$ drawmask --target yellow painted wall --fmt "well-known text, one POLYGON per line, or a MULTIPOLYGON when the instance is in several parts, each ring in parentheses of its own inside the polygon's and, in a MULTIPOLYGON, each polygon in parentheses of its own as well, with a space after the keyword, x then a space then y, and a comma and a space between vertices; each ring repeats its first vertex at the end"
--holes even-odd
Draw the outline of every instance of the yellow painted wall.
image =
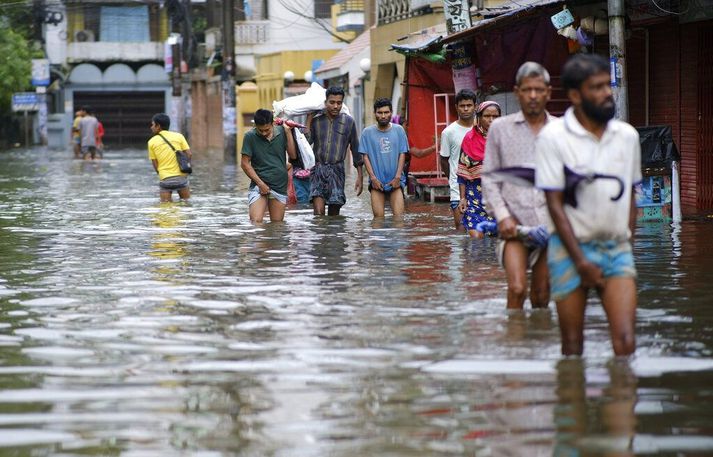
POLYGON ((332 36, 332 41, 337 42, 344 40, 350 42, 356 38, 357 34, 355 31, 339 32, 336 31, 337 27, 337 17, 341 9, 340 5, 335 3, 331 7, 331 21, 332 25, 331 29, 336 36, 332 36))
POLYGON ((284 99, 283 92, 284 84, 283 75, 288 70, 294 73, 297 80, 301 79, 306 71, 311 70, 312 61, 321 59, 326 60, 336 54, 339 50, 312 50, 310 51, 287 51, 263 55, 256 57, 257 74, 255 78, 257 88, 259 108, 272 109, 272 101, 284 99))
POLYGON ((258 88, 256 84, 248 81, 243 83, 236 88, 237 107, 238 113, 236 117, 237 129, 237 144, 238 158, 242 148, 243 138, 245 134, 252 126, 250 122, 252 115, 260 106, 258 100, 258 88))
POLYGON ((365 101, 366 113, 370 113, 370 108, 377 95, 390 97, 393 78, 393 66, 387 64, 395 64, 398 76, 403 80, 405 72, 405 56, 389 50, 391 44, 397 43, 400 38, 444 22, 444 15, 440 9, 433 13, 379 26, 370 30, 371 68, 370 76, 365 85, 365 101))

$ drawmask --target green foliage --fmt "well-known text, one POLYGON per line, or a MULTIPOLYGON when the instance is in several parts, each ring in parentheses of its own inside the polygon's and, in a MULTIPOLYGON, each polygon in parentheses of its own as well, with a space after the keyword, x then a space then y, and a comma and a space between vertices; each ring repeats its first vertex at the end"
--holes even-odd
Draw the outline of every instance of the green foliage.
POLYGON ((30 48, 25 38, 20 34, 7 27, 0 27, 0 113, 9 111, 11 104, 11 97, 13 92, 22 91, 28 87, 31 77, 31 60, 34 54, 30 48))

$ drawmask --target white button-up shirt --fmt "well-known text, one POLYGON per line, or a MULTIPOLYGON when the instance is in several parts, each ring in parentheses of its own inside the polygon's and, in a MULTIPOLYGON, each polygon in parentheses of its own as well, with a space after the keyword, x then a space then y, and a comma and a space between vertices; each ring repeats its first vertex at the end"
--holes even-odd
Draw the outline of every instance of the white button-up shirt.
MULTIPOLYGON (((540 133, 536 141, 536 186, 543 190, 563 190, 565 186, 565 166, 582 175, 595 173, 616 176, 624 182, 623 194, 617 201, 611 201, 619 192, 621 186, 613 179, 598 179, 580 182, 575 191, 578 207, 565 205, 564 210, 576 237, 581 242, 596 240, 627 240, 631 235, 629 228, 630 209, 633 186, 642 181, 639 133, 629 124, 616 120, 609 120, 601 140, 587 130, 579 123, 572 108, 569 108, 563 117, 548 124, 540 133)), ((549 220, 550 232, 555 233, 554 224, 549 220)))

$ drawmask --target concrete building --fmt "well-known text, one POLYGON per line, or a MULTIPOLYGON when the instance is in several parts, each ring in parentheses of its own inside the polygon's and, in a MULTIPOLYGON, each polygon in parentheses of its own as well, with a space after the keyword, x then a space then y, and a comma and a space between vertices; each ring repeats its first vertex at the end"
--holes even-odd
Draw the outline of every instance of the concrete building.
POLYGON ((128 1, 69 0, 52 7, 62 13, 64 19, 57 25, 45 25, 46 50, 53 70, 53 83, 49 89, 48 143, 50 147, 63 148, 70 143, 71 124, 75 111, 83 105, 92 105, 107 131, 104 140, 108 147, 134 146, 144 144, 150 134, 147 126, 151 115, 157 112, 171 112, 171 87, 168 75, 164 69, 164 45, 169 33, 167 12, 159 0, 148 0, 140 3, 128 1))

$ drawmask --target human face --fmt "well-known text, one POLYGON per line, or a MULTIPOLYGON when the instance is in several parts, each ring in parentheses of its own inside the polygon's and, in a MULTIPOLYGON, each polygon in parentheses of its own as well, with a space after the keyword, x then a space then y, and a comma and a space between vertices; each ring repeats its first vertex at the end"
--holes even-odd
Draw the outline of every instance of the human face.
POLYGON ((515 92, 523 112, 528 116, 537 116, 541 114, 545 111, 546 105, 550 99, 551 91, 551 87, 547 84, 542 76, 524 77, 519 86, 515 86, 515 92))
POLYGON ((377 123, 380 128, 386 128, 390 123, 392 115, 392 109, 388 106, 384 106, 379 108, 375 111, 375 116, 377 123))
POLYGON ((456 106, 457 113, 460 120, 465 121, 469 121, 474 118, 475 110, 475 104, 474 100, 465 99, 458 102, 456 106))
POLYGON ((151 121, 150 128, 152 132, 154 135, 158 133, 161 129, 160 126, 153 121, 151 121))
POLYGON ((593 121, 598 124, 603 125, 613 118, 616 111, 616 107, 613 96, 610 83, 610 76, 608 72, 601 72, 586 79, 583 83, 579 91, 579 100, 571 100, 576 107, 579 103, 584 114, 593 121))
POLYGON ((496 118, 500 117, 500 113, 496 106, 490 106, 485 109, 479 116, 479 124, 486 133, 489 129, 489 128, 492 123, 496 118))
POLYGON ((272 124, 257 125, 256 123, 255 128, 255 129, 258 135, 268 140, 271 139, 273 132, 273 128, 272 124))
POLYGON ((329 117, 333 118, 338 116, 341 110, 343 102, 343 96, 339 95, 329 95, 326 100, 325 103, 326 110, 329 117))

